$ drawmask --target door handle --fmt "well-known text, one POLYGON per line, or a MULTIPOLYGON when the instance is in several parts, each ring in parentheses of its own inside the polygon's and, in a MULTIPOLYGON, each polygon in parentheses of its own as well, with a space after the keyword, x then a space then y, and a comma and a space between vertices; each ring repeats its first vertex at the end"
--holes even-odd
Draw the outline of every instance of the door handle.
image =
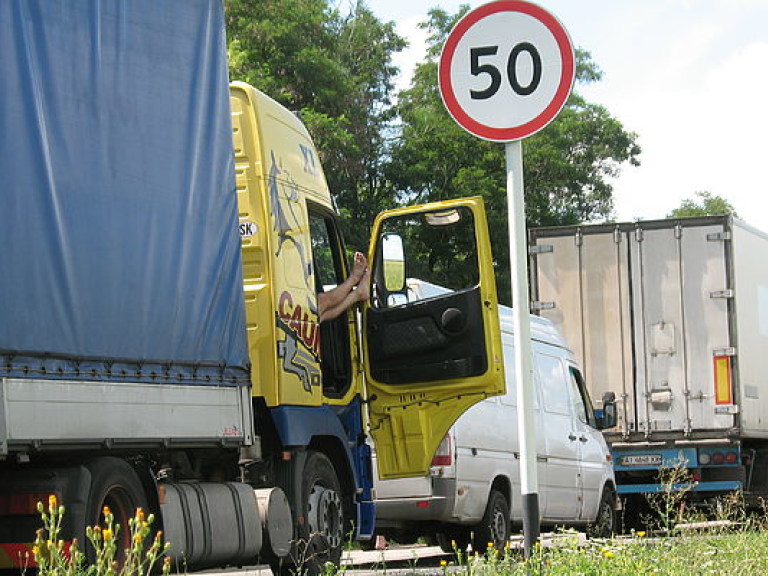
POLYGON ((570 441, 574 441, 578 438, 572 433, 570 433, 568 437, 570 441))
POLYGON ((579 437, 579 442, 580 440, 583 444, 584 443, 588 442, 588 438, 584 436, 580 436, 582 437, 579 437))

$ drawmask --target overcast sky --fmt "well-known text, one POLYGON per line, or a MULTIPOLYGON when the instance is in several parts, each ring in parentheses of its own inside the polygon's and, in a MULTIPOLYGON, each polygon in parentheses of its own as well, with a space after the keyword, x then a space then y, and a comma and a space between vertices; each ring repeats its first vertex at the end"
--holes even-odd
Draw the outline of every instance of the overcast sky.
MULTIPOLYGON (((642 150, 640 167, 625 166, 614 184, 616 216, 621 220, 662 218, 685 198, 694 198, 697 191, 709 191, 730 201, 742 219, 768 233, 768 109, 768 0, 540 0, 536 3, 553 13, 566 28, 575 47, 587 50, 604 73, 603 80, 590 86, 576 86, 589 101, 602 104, 631 131, 637 133, 642 150)), ((407 87, 413 65, 423 58, 424 33, 416 28, 430 7, 438 5, 453 14, 462 3, 477 7, 484 1, 367 0, 368 6, 384 21, 396 21, 399 33, 410 40, 411 47, 395 59, 402 71, 399 87, 407 87)), ((350 0, 338 0, 341 8, 350 0)))

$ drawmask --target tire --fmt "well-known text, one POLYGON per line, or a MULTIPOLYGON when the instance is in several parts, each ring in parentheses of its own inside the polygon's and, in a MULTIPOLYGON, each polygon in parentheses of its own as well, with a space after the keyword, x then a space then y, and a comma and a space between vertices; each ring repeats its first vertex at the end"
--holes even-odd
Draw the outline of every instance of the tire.
POLYGON ((392 532, 391 539, 395 541, 397 544, 404 545, 411 545, 416 544, 421 536, 418 531, 399 529, 397 529, 392 532))
POLYGON ((358 545, 361 551, 372 551, 376 549, 376 542, 377 538, 375 534, 371 539, 367 540, 362 540, 358 541, 358 545))
MULTIPOLYGON (((89 462, 86 466, 91 475, 91 482, 86 509, 85 526, 103 526, 104 519, 103 512, 105 506, 109 508, 114 517, 114 524, 120 527, 116 542, 117 548, 115 558, 120 566, 124 562, 125 551, 131 546, 129 520, 134 517, 139 507, 149 515, 147 497, 138 475, 131 465, 120 458, 106 457, 89 462)), ((95 559, 95 552, 90 542, 86 542, 85 548, 88 561, 92 563, 95 559)))
POLYGON ((591 537, 600 538, 609 538, 615 535, 618 530, 618 515, 616 511, 616 494, 612 487, 606 486, 603 491, 595 520, 595 521, 588 526, 587 534, 591 537))
POLYGON ((490 544, 496 550, 503 554, 509 543, 511 532, 510 505, 503 493, 492 489, 483 518, 474 530, 474 536, 473 547, 476 552, 483 553, 487 551, 490 544))
POLYGON ((440 548, 447 554, 462 555, 466 555, 466 550, 471 540, 471 532, 469 528, 462 526, 453 526, 441 532, 436 533, 435 537, 440 548))
POLYGON ((277 559, 270 563, 274 573, 283 575, 304 574, 313 576, 324 573, 327 561, 339 566, 347 532, 341 488, 336 472, 330 460, 323 453, 308 451, 301 479, 301 491, 297 515, 304 520, 297 523, 296 539, 292 544, 289 556, 281 560, 277 559))
POLYGON ((634 494, 623 497, 620 527, 622 533, 629 534, 635 531, 652 529, 653 524, 652 518, 653 512, 649 505, 647 499, 642 495, 634 494))

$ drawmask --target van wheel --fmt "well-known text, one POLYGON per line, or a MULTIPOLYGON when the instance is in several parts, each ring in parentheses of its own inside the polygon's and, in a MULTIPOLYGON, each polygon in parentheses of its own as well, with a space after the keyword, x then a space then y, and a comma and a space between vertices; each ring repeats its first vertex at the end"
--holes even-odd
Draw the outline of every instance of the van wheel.
POLYGON ((595 521, 588 526, 587 534, 591 537, 600 538, 607 538, 611 537, 617 532, 618 524, 618 517, 616 511, 616 495, 614 490, 610 487, 606 486, 603 491, 595 521))
POLYGON ((506 497, 500 491, 492 490, 490 494, 486 509, 482 521, 475 527, 473 544, 475 551, 483 553, 491 547, 503 554, 509 542, 511 531, 510 507, 506 497))
POLYGON ((435 533, 437 543, 445 554, 453 554, 458 556, 462 555, 466 556, 466 550, 471 540, 471 534, 470 530, 462 526, 454 526, 442 532, 435 533))

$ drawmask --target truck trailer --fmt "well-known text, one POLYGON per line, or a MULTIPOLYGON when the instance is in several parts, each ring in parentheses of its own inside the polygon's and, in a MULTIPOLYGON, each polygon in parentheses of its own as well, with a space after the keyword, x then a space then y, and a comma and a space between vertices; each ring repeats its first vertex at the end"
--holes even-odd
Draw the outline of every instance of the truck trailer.
POLYGON ((748 505, 758 505, 768 494, 768 308, 768 236, 730 215, 626 223, 531 229, 530 234, 532 289, 532 310, 556 323, 581 361, 594 398, 617 396, 618 427, 604 431, 613 455, 618 494, 624 497, 628 516, 633 518, 646 495, 670 489, 686 492, 687 501, 705 506, 730 493, 742 493, 748 505))
POLYGON ((228 82, 223 4, 219 1, 11 0, 0 3, 0 324, 0 565, 10 567, 27 564, 40 519, 35 506, 53 496, 66 507, 62 537, 84 543, 86 527, 98 524, 107 505, 125 534, 137 507, 155 515, 179 570, 269 563, 275 571, 320 571, 326 561, 339 562, 344 541, 371 538, 374 522, 369 435, 375 441, 383 478, 424 474, 443 435, 462 412, 481 399, 504 392, 503 367, 490 246, 482 200, 474 198, 393 210, 374 221, 369 255, 372 299, 331 321, 318 323, 317 294, 346 279, 350 266, 316 148, 298 117, 248 84, 228 82), (393 299, 408 272, 430 276, 429 246, 452 245, 468 272, 446 295, 410 305, 393 299))

